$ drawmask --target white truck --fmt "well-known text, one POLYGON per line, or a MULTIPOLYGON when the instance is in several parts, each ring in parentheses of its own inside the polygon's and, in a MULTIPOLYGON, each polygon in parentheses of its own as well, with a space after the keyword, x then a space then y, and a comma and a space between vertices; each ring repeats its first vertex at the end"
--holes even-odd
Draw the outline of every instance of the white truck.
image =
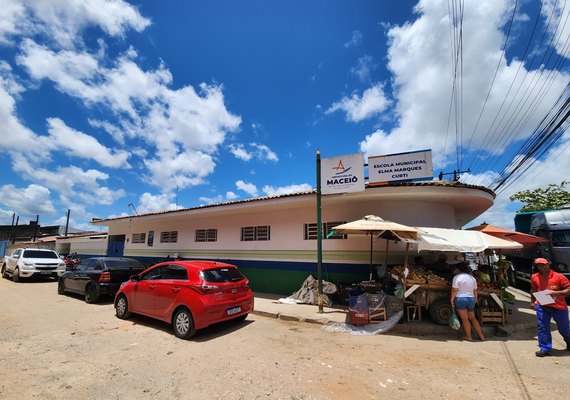
POLYGON ((28 278, 33 276, 40 277, 51 277, 58 279, 65 271, 66 266, 64 262, 55 251, 47 249, 18 248, 14 250, 10 256, 5 256, 1 268, 1 273, 3 278, 7 278, 12 277, 13 282, 19 282, 21 278, 28 278))

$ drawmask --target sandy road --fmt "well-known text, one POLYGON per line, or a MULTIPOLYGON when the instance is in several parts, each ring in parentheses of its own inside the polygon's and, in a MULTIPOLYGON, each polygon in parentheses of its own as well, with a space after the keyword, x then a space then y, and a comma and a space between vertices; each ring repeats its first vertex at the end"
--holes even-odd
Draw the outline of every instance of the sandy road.
MULTIPOLYGON (((492 338, 486 342, 459 343, 452 334, 448 337, 356 336, 323 332, 318 325, 281 321, 252 315, 243 323, 228 323, 206 329, 189 342, 175 338, 168 325, 145 318, 135 316, 125 322, 116 318, 111 302, 88 305, 80 297, 56 295, 56 282, 28 282, 17 284, 0 278, 0 399, 11 399, 320 399, 440 398, 509 399, 567 398, 570 389, 570 352, 557 350, 554 357, 539 359, 535 357, 536 343, 532 333, 506 339, 492 338)), ((564 348, 561 338, 555 333, 555 348, 564 348)))

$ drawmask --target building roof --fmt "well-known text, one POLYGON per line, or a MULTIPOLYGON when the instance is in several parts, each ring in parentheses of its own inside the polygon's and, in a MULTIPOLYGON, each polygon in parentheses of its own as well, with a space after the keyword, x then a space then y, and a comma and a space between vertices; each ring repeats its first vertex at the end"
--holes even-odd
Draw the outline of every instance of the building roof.
MULTIPOLYGON (((178 214, 194 210, 198 210, 249 203, 262 202, 270 200, 316 195, 316 190, 305 191, 271 196, 266 196, 242 200, 237 200, 211 204, 188 208, 181 208, 174 210, 167 210, 149 213, 140 214, 109 218, 92 218, 91 223, 95 225, 106 225, 107 222, 124 220, 136 217, 140 218, 143 217, 157 216, 171 214, 178 214)), ((473 189, 485 192, 491 195, 493 199, 496 197, 495 193, 491 190, 485 187, 460 183, 461 182, 453 181, 436 181, 404 182, 399 183, 397 182, 381 185, 367 185, 367 189, 378 188, 416 187, 429 187, 458 188, 473 189)), ((336 196, 330 195, 325 197, 336 196)))

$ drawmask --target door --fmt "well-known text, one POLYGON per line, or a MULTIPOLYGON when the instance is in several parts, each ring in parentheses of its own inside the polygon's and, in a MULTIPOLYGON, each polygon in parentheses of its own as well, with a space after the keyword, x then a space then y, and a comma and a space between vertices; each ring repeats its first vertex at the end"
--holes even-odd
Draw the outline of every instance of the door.
POLYGON ((113 235, 109 237, 109 241, 107 251, 107 256, 112 257, 123 257, 124 251, 125 235, 113 235))
POLYGON ((132 311, 143 314, 155 316, 154 305, 156 293, 157 285, 164 270, 164 266, 158 266, 148 271, 140 276, 140 279, 133 291, 132 296, 132 311))
POLYGON ((6 256, 6 251, 8 243, 8 241, 0 241, 0 258, 4 258, 5 254, 6 256))
POLYGON ((82 290, 81 287, 80 281, 85 274, 89 266, 93 261, 89 259, 81 261, 71 272, 66 273, 64 279, 64 283, 67 288, 74 291, 78 291, 82 290))
POLYGON ((76 279, 77 290, 82 293, 85 293, 85 289, 87 285, 90 281, 97 281, 97 279, 101 273, 103 268, 100 260, 95 259, 93 260, 89 260, 85 267, 77 272, 76 279))
POLYGON ((188 276, 186 268, 176 265, 165 265, 165 270, 157 284, 155 291, 154 303, 155 315, 159 316, 163 319, 169 319, 172 309, 181 290, 181 286, 188 281, 188 276))

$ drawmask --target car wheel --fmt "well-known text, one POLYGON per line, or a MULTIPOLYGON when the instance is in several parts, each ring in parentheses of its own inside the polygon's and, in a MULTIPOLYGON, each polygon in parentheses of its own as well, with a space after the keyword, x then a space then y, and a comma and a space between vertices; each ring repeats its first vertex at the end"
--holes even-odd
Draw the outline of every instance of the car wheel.
POLYGON ((62 277, 58 281, 58 288, 57 290, 58 294, 62 295, 65 294, 65 285, 62 277))
POLYGON ((191 314, 189 310, 182 308, 177 311, 174 316, 173 321, 173 325, 175 336, 184 339, 188 339, 192 337, 195 333, 195 328, 193 319, 191 314))
POLYGON ((1 271, 2 278, 7 279, 8 277, 8 275, 6 271, 6 265, 4 264, 2 264, 1 271))
POLYGON ((20 268, 16 267, 13 272, 12 277, 13 282, 20 282, 19 269, 20 268))
POLYGON ((126 296, 122 295, 118 297, 118 298, 115 305, 116 315, 117 317, 121 319, 125 319, 129 318, 131 314, 128 310, 128 302, 126 298, 126 296))
POLYGON ((447 325, 452 314, 453 310, 452 306, 447 298, 442 298, 436 300, 430 305, 429 310, 432 320, 436 323, 440 325, 447 325))
POLYGON ((92 284, 88 284, 85 289, 85 302, 90 304, 95 303, 98 301, 99 297, 96 286, 92 284))

